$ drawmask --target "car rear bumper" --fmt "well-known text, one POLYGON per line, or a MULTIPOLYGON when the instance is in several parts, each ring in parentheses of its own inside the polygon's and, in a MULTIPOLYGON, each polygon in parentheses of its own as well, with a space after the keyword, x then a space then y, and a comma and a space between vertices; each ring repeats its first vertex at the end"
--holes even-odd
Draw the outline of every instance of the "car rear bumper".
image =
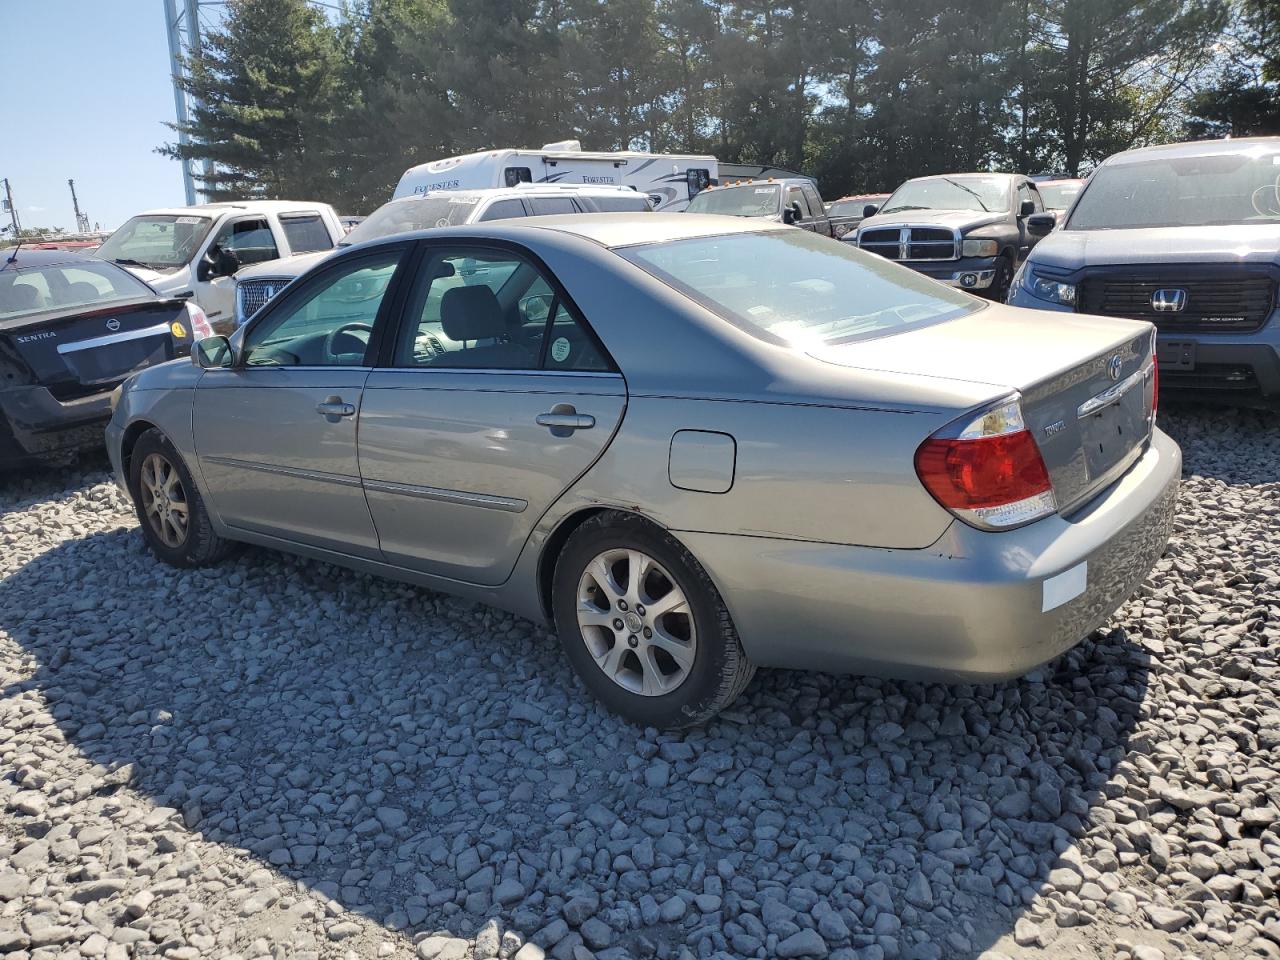
POLYGON ((678 534, 722 590, 748 655, 759 665, 916 679, 986 682, 1019 676, 1070 648, 1101 624, 1141 584, 1166 546, 1171 530, 1181 468, 1181 451, 1171 439, 1157 429, 1146 453, 1115 484, 1068 518, 1054 516, 1005 533, 981 532, 956 521, 939 542, 924 550, 891 550, 745 537, 689 533, 678 534))
POLYGON ((67 401, 60 401, 43 386, 21 386, 0 390, 0 465, 9 466, 52 455, 100 445, 103 440, 102 424, 111 417, 110 390, 67 401))

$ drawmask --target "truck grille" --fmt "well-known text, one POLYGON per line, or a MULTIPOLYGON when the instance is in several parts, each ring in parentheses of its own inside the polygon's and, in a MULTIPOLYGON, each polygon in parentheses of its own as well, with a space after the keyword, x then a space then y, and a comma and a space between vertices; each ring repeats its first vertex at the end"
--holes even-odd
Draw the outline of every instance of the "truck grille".
POLYGON ((1190 275, 1186 272, 1136 275, 1124 274, 1087 277, 1080 283, 1077 298, 1077 311, 1086 313, 1149 320, 1165 331, 1254 331, 1265 323, 1276 302, 1276 282, 1267 274, 1233 271, 1210 277, 1190 275))
POLYGON ((243 324, 290 282, 292 278, 281 277, 279 278, 256 278, 239 281, 236 286, 237 308, 237 325, 243 324))
POLYGON ((923 226, 905 226, 901 227, 874 227, 863 230, 858 239, 859 247, 894 261, 930 261, 953 260, 958 258, 957 241, 953 231, 943 228, 923 226))

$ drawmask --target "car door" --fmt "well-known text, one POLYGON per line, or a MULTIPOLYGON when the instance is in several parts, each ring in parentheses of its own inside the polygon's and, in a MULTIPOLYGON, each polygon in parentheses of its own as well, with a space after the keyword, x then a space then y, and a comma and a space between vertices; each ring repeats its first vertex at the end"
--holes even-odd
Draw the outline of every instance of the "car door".
POLYGON ((193 424, 197 457, 209 496, 220 517, 231 526, 362 557, 379 558, 377 538, 361 488, 356 445, 357 416, 376 343, 374 339, 390 309, 389 293, 398 267, 410 245, 400 244, 336 260, 271 302, 246 328, 237 366, 207 371, 196 385, 193 424))
POLYGON ((810 212, 813 231, 827 236, 833 236, 833 229, 824 204, 819 193, 814 186, 807 184, 801 184, 801 190, 807 201, 810 212))
POLYGON ((542 514, 604 451, 627 404, 625 384, 608 356, 555 279, 526 252, 460 240, 426 244, 397 334, 384 349, 383 363, 368 378, 359 420, 359 466, 385 560, 419 571, 471 583, 497 585, 508 577, 527 537, 542 514))
POLYGON ((233 275, 240 267, 279 258, 277 242, 266 216, 244 216, 230 219, 222 224, 211 239, 201 260, 197 262, 195 291, 197 300, 216 329, 226 332, 234 323, 234 305, 235 289, 233 275))
POLYGON ((1044 211, 1043 200, 1032 182, 1026 181, 1019 184, 1014 201, 1014 209, 1019 235, 1019 260, 1024 259, 1040 237, 1031 234, 1026 225, 1026 217, 1021 215, 1021 206, 1024 201, 1032 201, 1034 208, 1034 213, 1040 213, 1044 211))

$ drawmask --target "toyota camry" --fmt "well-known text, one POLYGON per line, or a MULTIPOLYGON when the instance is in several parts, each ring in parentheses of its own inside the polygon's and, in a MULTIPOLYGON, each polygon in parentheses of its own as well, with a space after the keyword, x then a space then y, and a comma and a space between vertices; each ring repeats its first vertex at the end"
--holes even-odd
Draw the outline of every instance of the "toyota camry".
POLYGON ((1167 544, 1180 470, 1180 449, 1155 426, 1157 380, 1150 323, 1077 315, 1047 315, 983 301, 856 248, 789 227, 714 216, 604 214, 482 224, 403 234, 340 250, 297 280, 231 337, 200 340, 191 361, 148 368, 126 382, 107 433, 118 481, 134 501, 144 538, 158 558, 181 567, 216 563, 241 542, 285 550, 492 603, 551 625, 582 682, 607 707, 639 723, 670 727, 701 723, 734 700, 759 666, 973 682, 1014 678, 1067 650, 1101 623, 1142 581, 1167 544))

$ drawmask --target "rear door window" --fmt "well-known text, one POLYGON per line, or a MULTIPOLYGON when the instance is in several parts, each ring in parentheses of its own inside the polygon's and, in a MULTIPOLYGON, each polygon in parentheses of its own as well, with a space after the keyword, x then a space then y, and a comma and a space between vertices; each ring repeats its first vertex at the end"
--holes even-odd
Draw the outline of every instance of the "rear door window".
POLYGON ((638 194, 630 195, 624 193, 617 196, 594 197, 590 198, 598 210, 602 212, 637 212, 650 211, 653 207, 647 195, 638 194))
POLYGON ((513 218, 520 218, 526 216, 525 209, 522 200, 514 198, 498 200, 492 203, 482 214, 478 219, 478 223, 513 218))
POLYGON ((292 253, 314 252, 330 249, 335 245, 319 213, 311 214, 287 215, 280 217, 280 223, 292 253))
POLYGON ((534 216, 573 213, 578 212, 572 200, 567 197, 534 197, 530 199, 534 216))

